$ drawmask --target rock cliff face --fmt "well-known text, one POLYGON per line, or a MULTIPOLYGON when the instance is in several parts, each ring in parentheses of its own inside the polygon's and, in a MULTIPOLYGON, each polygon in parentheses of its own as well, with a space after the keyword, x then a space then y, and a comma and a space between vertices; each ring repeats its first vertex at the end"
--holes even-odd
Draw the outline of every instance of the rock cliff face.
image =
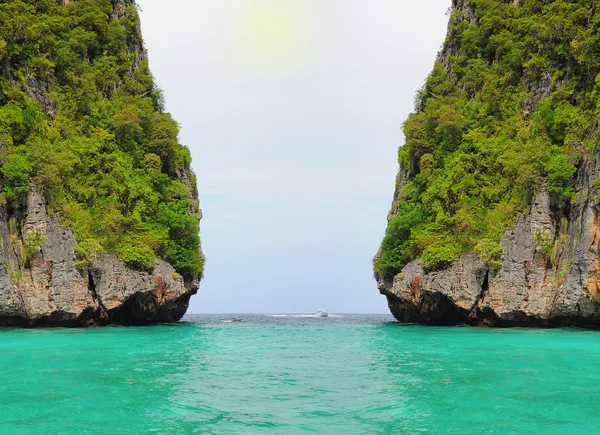
MULTIPOLYGON (((95 326, 115 324, 126 325, 143 325, 178 321, 186 312, 191 296, 197 292, 201 274, 184 279, 171 264, 158 259, 152 270, 136 270, 127 267, 121 259, 109 252, 102 252, 86 267, 77 266, 76 248, 78 243, 71 229, 64 226, 58 213, 49 213, 46 200, 34 182, 29 189, 25 206, 16 210, 8 205, 5 200, 0 201, 0 326, 34 327, 41 326, 95 326)), ((9 87, 23 88, 29 98, 37 101, 51 119, 56 115, 56 105, 48 95, 49 88, 44 79, 25 72, 24 82, 9 81, 9 87)), ((202 215, 199 206, 195 177, 191 169, 177 167, 175 177, 189 189, 190 213, 199 223, 202 215)), ((136 58, 129 75, 133 77, 141 62, 147 58, 142 39, 129 40, 129 54, 136 58)), ((112 0, 113 19, 121 17, 133 2, 123 0, 112 0)), ((69 0, 60 0, 64 7, 69 0)), ((201 249, 197 255, 203 259, 201 249)), ((137 28, 132 34, 140 34, 137 28)))
MULTIPOLYGON (((390 312, 401 322, 437 325, 455 325, 459 324, 501 326, 537 326, 546 327, 573 326, 600 329, 600 204, 596 182, 600 176, 600 152, 597 146, 594 150, 578 149, 581 157, 577 166, 573 198, 566 209, 559 212, 553 207, 546 184, 539 188, 530 205, 528 213, 519 215, 515 224, 506 230, 501 242, 502 254, 499 266, 490 267, 481 260, 479 255, 473 252, 462 255, 451 267, 433 272, 425 271, 420 260, 410 262, 390 281, 376 275, 379 291, 387 297, 390 312)), ((523 109, 526 117, 540 100, 550 94, 551 77, 543 75, 539 81, 531 85, 529 95, 523 109)), ((401 188, 415 175, 401 166, 389 220, 398 214, 401 188)), ((437 60, 448 68, 447 59, 456 53, 457 47, 448 39, 437 60)), ((454 1, 454 8, 462 9, 464 20, 475 20, 472 6, 466 1, 454 1)), ((562 86, 555 82, 552 86, 562 86)))
POLYGON ((442 325, 464 324, 500 326, 576 326, 594 328, 600 328, 600 253, 599 249, 600 223, 599 205, 593 181, 600 177, 600 156, 596 153, 590 153, 579 171, 576 188, 576 200, 571 204, 568 220, 557 226, 552 217, 548 192, 544 187, 536 197, 527 216, 520 215, 515 225, 506 231, 501 243, 503 249, 501 265, 497 270, 490 269, 475 253, 463 255, 450 269, 429 273, 425 272, 419 261, 409 263, 391 283, 378 279, 380 292, 387 297, 390 310, 400 322, 442 325), (547 235, 546 246, 554 246, 551 253, 539 244, 539 234, 547 235))
POLYGON ((76 267, 75 247, 77 243, 71 231, 61 224, 60 215, 48 215, 44 200, 33 187, 28 196, 26 216, 20 224, 14 217, 8 217, 6 207, 0 205, 0 326, 85 326, 115 324, 138 325, 178 321, 186 312, 190 298, 198 289, 198 282, 185 282, 172 266, 159 260, 151 273, 137 271, 126 268, 121 260, 111 254, 103 254, 83 272, 76 267))

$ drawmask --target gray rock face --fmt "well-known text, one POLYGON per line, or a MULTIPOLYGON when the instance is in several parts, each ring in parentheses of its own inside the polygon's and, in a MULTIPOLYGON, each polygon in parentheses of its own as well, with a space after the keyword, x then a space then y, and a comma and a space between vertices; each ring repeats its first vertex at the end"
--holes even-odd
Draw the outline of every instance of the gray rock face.
MULTIPOLYGON (((449 23, 446 41, 445 42, 437 57, 437 61, 444 65, 445 70, 448 74, 452 74, 452 71, 449 60, 452 56, 456 56, 460 48, 459 43, 452 37, 451 26, 449 23)), ((463 14, 460 19, 468 23, 476 23, 477 21, 474 8, 468 0, 453 0, 453 8, 463 11, 463 14)))
POLYGON ((75 249, 77 242, 70 229, 63 226, 58 215, 49 216, 43 198, 32 188, 28 196, 27 215, 21 223, 8 216, 6 208, 0 204, 0 326, 82 326, 116 324, 138 325, 178 321, 185 313, 191 296, 198 290, 198 281, 187 282, 166 262, 158 260, 152 273, 128 269, 116 256, 105 253, 85 270, 79 270, 75 264, 75 249))
POLYGON ((22 80, 17 80, 12 77, 9 81, 9 86, 15 88, 23 90, 26 93, 28 97, 38 101, 43 109, 50 117, 54 118, 56 114, 56 105, 51 100, 48 95, 50 87, 49 83, 27 73, 22 80))
POLYGON ((401 273, 396 276, 391 286, 380 281, 380 289, 388 298, 390 310, 399 321, 410 323, 425 323, 441 325, 464 323, 476 309, 488 284, 488 269, 476 255, 470 254, 462 257, 448 270, 426 274, 418 261, 408 264, 401 273))

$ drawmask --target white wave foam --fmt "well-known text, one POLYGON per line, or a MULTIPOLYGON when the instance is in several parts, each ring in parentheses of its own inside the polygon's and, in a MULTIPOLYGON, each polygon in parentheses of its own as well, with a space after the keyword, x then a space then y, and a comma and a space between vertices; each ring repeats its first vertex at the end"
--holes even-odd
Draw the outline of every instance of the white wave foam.
MULTIPOLYGON (((319 315, 313 314, 274 314, 269 316, 271 317, 284 318, 286 317, 293 318, 328 318, 319 315)), ((329 314, 328 317, 331 318, 343 318, 343 315, 329 314)))

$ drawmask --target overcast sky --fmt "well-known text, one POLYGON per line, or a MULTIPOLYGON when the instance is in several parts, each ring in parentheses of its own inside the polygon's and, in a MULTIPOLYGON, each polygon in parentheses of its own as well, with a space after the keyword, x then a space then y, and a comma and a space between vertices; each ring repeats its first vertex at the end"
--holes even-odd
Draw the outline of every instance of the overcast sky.
POLYGON ((158 86, 164 89, 167 109, 182 126, 180 139, 192 152, 204 217, 201 223, 201 237, 207 260, 204 280, 189 309, 193 313, 311 313, 322 307, 338 313, 385 313, 388 309, 373 280, 371 262, 384 233, 397 171, 397 149, 403 142, 401 124, 413 108, 414 94, 428 75, 445 36, 449 0, 195 0, 138 0, 150 65, 158 86))

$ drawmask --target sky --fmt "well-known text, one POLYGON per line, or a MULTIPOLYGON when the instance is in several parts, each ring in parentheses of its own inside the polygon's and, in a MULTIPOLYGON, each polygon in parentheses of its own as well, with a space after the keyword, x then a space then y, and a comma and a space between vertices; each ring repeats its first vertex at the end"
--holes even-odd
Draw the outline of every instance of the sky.
POLYGON ((387 304, 373 280, 372 260, 384 235, 397 172, 397 148, 403 144, 402 123, 413 109, 415 93, 428 76, 445 37, 450 0, 207 0, 139 0, 144 37, 155 82, 165 92, 166 108, 181 125, 180 141, 191 149, 204 217, 201 222, 202 245, 206 256, 205 278, 190 305, 189 313, 311 313, 324 307, 333 313, 387 313, 387 304))

